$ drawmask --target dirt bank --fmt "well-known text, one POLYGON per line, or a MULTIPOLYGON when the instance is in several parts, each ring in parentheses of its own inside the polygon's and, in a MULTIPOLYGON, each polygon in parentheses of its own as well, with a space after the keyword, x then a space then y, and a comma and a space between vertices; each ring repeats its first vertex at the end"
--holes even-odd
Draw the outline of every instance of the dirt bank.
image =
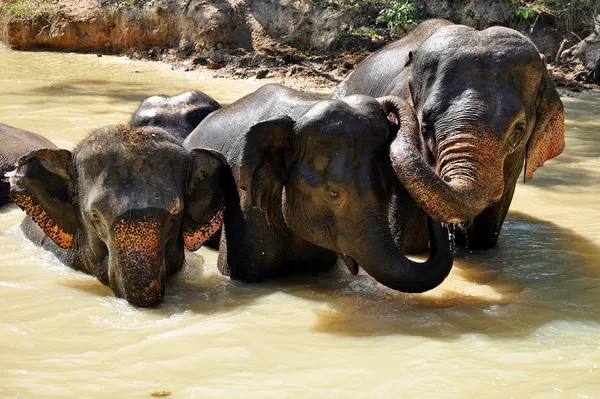
MULTIPOLYGON (((284 82, 304 82, 307 87, 332 87, 369 53, 403 34, 403 27, 410 28, 411 24, 405 21, 396 34, 391 32, 392 25, 376 22, 379 12, 392 4, 383 0, 362 1, 358 0, 0 0, 0 39, 14 49, 92 52, 103 54, 124 54, 133 58, 162 60, 185 69, 207 68, 217 77, 258 78, 272 77, 284 82)), ((481 29, 493 25, 508 25, 529 35, 543 53, 552 61, 568 29, 583 31, 587 28, 580 17, 578 25, 568 24, 561 17, 542 12, 525 16, 520 13, 525 2, 511 1, 475 0, 468 1, 417 0, 413 10, 405 15, 416 20, 432 17, 446 18, 481 29)), ((577 90, 596 86, 576 81, 582 76, 575 66, 553 68, 557 84, 577 90)))

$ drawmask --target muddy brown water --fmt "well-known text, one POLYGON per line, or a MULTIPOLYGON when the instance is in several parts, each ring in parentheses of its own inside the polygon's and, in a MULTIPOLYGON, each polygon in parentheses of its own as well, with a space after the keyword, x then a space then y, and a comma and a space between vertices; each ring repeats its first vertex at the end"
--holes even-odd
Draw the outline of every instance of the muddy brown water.
MULTIPOLYGON (((589 93, 576 98, 563 98, 566 108, 566 152, 540 169, 526 186, 520 182, 497 249, 481 252, 462 250, 450 277, 438 288, 421 296, 396 293, 378 284, 364 274, 354 277, 342 268, 318 276, 300 276, 253 285, 232 281, 215 271, 216 252, 206 249, 186 254, 186 267, 168 284, 165 303, 156 310, 138 309, 117 298, 95 279, 61 265, 52 256, 25 240, 16 227, 24 215, 15 205, 0 211, 0 396, 45 397, 151 397, 152 392, 169 391, 172 398, 458 398, 478 397, 495 398, 600 398, 600 119, 600 93, 589 93)), ((68 149, 95 127, 125 121, 143 98, 157 93, 174 94, 187 89, 200 89, 227 104, 266 82, 216 80, 197 74, 174 71, 159 63, 135 62, 120 58, 48 53, 18 53, 0 49, 0 122, 42 134, 68 149)))

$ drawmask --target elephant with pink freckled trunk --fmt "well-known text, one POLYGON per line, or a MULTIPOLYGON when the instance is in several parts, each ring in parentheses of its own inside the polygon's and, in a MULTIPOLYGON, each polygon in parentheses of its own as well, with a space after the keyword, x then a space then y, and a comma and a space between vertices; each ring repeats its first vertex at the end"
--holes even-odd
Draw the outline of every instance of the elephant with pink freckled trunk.
MULTIPOLYGON (((489 248, 495 245, 511 202, 520 172, 524 167, 524 181, 529 181, 538 167, 561 153, 564 147, 564 108, 546 69, 545 59, 529 39, 518 32, 504 27, 494 27, 479 31, 443 20, 428 20, 400 40, 385 47, 364 60, 336 88, 333 98, 341 98, 355 93, 377 97, 391 95, 404 101, 390 101, 388 110, 399 110, 404 122, 412 126, 405 135, 398 135, 390 149, 395 172, 414 200, 426 213, 443 222, 465 224, 466 232, 459 232, 457 239, 473 248, 489 248)), ((426 216, 423 212, 419 223, 424 225, 426 216)))
POLYGON ((230 172, 223 158, 213 151, 201 149, 187 151, 177 139, 163 129, 155 127, 132 128, 125 126, 111 126, 96 130, 72 152, 56 148, 38 149, 20 158, 16 169, 10 175, 11 197, 29 215, 22 224, 22 229, 28 238, 56 254, 59 259, 74 269, 90 273, 103 283, 111 287, 116 296, 124 298, 133 305, 145 307, 155 306, 164 299, 166 280, 182 267, 184 260, 184 247, 195 251, 219 228, 223 217, 224 193, 220 183, 230 172))

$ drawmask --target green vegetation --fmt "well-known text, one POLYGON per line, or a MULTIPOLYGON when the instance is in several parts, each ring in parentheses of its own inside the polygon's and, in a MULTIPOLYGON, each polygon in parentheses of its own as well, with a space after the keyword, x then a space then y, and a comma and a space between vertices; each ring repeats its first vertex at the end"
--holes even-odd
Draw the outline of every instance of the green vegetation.
POLYGON ((525 7, 519 7, 519 9, 515 12, 515 16, 520 17, 526 20, 532 15, 533 11, 532 9, 525 7))
POLYGON ((32 0, 16 0, 16 1, 9 3, 5 6, 3 10, 8 16, 19 19, 30 19, 34 20, 41 16, 44 11, 44 7, 40 6, 42 5, 36 1, 32 0))
POLYGON ((511 0, 505 0, 506 3, 515 8, 514 14, 515 18, 526 21, 531 20, 545 14, 558 18, 571 18, 575 15, 582 17, 589 13, 596 15, 600 10, 600 0, 511 0))
POLYGON ((60 7, 49 0, 13 0, 5 3, 4 6, 0 8, 1 13, 4 18, 28 20, 35 20, 49 12, 55 11, 60 7))
POLYGON ((359 9, 363 5, 370 3, 370 0, 321 0, 320 3, 323 8, 330 9, 338 11, 346 12, 347 11, 359 9))
POLYGON ((392 0, 388 7, 381 10, 376 20, 376 23, 381 24, 386 24, 392 34, 397 33, 401 30, 405 32, 408 28, 417 24, 417 17, 415 4, 409 1, 392 0))

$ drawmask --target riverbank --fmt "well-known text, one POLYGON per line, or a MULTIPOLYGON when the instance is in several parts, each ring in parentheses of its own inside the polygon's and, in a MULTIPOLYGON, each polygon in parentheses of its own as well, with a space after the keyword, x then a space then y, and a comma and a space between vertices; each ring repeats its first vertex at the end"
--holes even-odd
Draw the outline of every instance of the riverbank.
MULTIPOLYGON (((565 23, 562 18, 541 9, 531 10, 532 14, 523 15, 524 5, 533 2, 478 0, 459 2, 424 0, 415 1, 412 9, 393 8, 407 2, 378 0, 365 1, 359 0, 217 0, 208 2, 203 0, 0 0, 0 40, 17 50, 43 50, 126 55, 134 59, 159 60, 185 70, 204 69, 217 78, 261 79, 270 78, 284 84, 308 90, 332 88, 370 53, 399 37, 414 25, 413 21, 432 17, 445 18, 481 29, 494 25, 509 26, 528 35, 549 60, 554 60, 566 31, 572 29, 581 32, 585 29, 584 17, 578 15, 578 25, 565 23), (383 21, 378 17, 383 10, 394 10, 393 20, 383 21)), ((573 92, 600 87, 583 81, 582 65, 576 64, 552 65, 551 69, 556 86, 573 92)))

